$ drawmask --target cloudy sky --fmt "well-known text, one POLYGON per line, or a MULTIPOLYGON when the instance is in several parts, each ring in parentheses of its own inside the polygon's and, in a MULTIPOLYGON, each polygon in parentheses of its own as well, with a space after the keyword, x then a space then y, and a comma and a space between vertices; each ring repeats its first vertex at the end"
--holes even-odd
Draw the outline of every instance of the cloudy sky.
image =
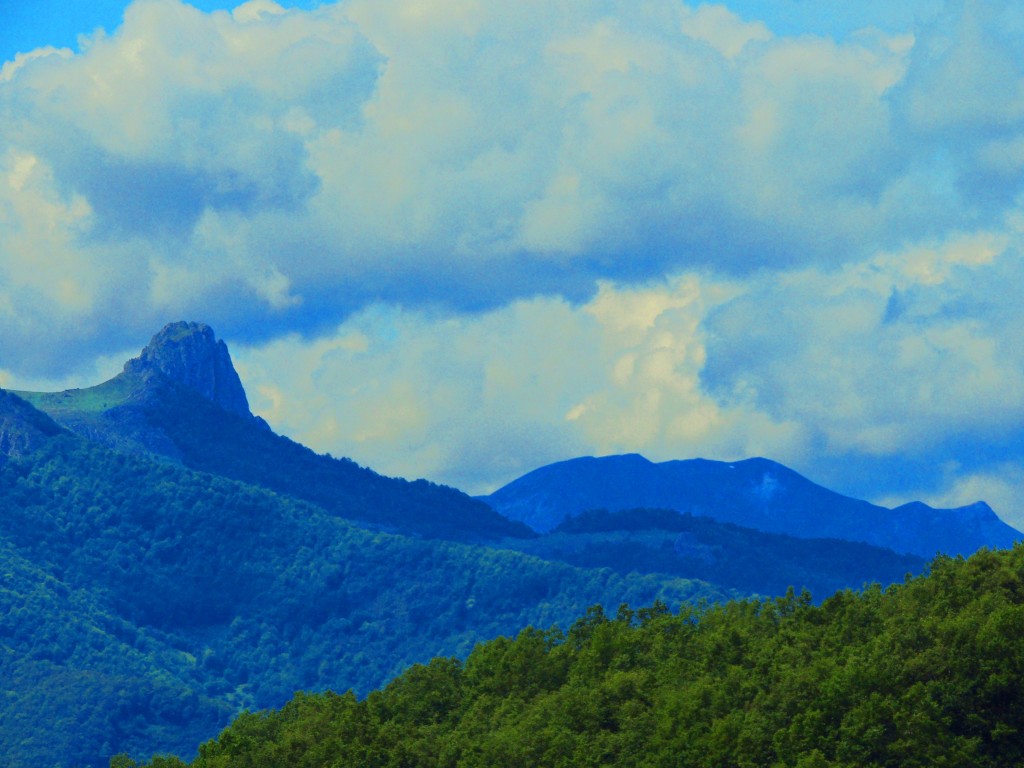
POLYGON ((253 405, 280 433, 393 475, 420 476, 484 493, 541 464, 580 455, 640 452, 653 459, 771 457, 836 490, 890 504, 917 498, 946 506, 986 499, 1011 523, 1024 520, 1024 65, 1024 9, 1012 2, 737 0, 728 6, 664 0, 370 0, 185 4, 176 0, 82 3, 39 1, 0 4, 0 387, 53 389, 94 383, 111 375, 167 321, 205 320, 229 343, 253 405))

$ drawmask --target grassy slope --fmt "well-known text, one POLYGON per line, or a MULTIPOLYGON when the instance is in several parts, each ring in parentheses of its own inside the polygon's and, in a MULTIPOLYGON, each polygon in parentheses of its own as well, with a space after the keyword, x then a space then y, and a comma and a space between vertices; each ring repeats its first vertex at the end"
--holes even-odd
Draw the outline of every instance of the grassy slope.
POLYGON ((52 393, 17 391, 13 392, 37 408, 56 418, 69 413, 82 414, 96 414, 124 404, 138 390, 138 383, 127 376, 118 376, 108 381, 90 388, 74 389, 52 393))

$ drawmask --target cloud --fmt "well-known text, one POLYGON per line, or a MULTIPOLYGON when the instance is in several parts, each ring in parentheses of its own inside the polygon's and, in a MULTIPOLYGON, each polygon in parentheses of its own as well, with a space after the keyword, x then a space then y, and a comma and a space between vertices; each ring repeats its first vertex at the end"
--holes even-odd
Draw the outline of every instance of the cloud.
POLYGON ((846 483, 848 492, 906 499, 916 496, 965 504, 966 491, 990 486, 999 498, 988 500, 1017 521, 1024 521, 1024 504, 1006 499, 1007 476, 999 483, 966 483, 965 477, 997 478, 1002 470, 1024 459, 1024 361, 1017 341, 1024 330, 1024 315, 1012 293, 1003 286, 1024 268, 1021 232, 1012 226, 1002 231, 950 235, 950 239, 883 254, 864 264, 835 271, 813 269, 771 276, 745 285, 742 294, 710 311, 705 323, 708 362, 701 376, 706 392, 725 406, 746 409, 803 425, 808 430, 807 459, 816 465, 822 482, 846 483))
POLYGON ((907 73, 893 93, 898 119, 918 145, 916 162, 924 164, 929 156, 947 167, 948 180, 977 221, 994 221, 1012 206, 1021 189, 1019 146, 1024 137, 1024 46, 1021 35, 1024 30, 1024 12, 1014 3, 962 0, 920 29, 907 73))
POLYGON ((590 302, 575 306, 556 298, 521 300, 502 308, 472 316, 403 311, 380 305, 354 315, 327 337, 311 342, 294 336, 262 347, 245 347, 234 352, 254 409, 280 430, 322 451, 351 456, 389 474, 421 476, 482 493, 544 463, 576 455, 639 451, 661 460, 696 454, 729 459, 757 453, 799 458, 800 427, 749 410, 724 408, 703 392, 698 377, 706 361, 700 323, 708 307, 724 301, 735 289, 689 276, 641 288, 624 288, 606 282, 590 302))
POLYGON ((771 413, 783 413, 817 427, 829 449, 907 455, 929 451, 948 433, 984 439, 1024 416, 1024 363, 1013 341, 1024 321, 1013 300, 995 284, 1022 268, 1019 238, 1009 245, 1005 236, 979 233, 930 248, 916 248, 881 256, 866 265, 830 273, 812 269, 751 283, 742 296, 719 308, 709 319, 709 363, 703 379, 714 394, 732 402, 744 401, 771 413))
MULTIPOLYGON (((284 331, 318 333, 376 301, 477 311, 541 293, 586 300, 603 280, 643 282, 703 266, 738 277, 756 269, 851 262, 872 249, 932 235, 937 222, 963 223, 958 192, 933 185, 937 169, 912 155, 895 120, 931 81, 926 77, 893 101, 918 47, 880 32, 841 39, 773 36, 768 26, 719 6, 691 7, 666 0, 502 4, 472 0, 403 0, 385 5, 358 0, 300 11, 262 0, 207 14, 175 0, 138 0, 128 8, 121 28, 86 40, 77 56, 29 54, 6 68, 0 94, 0 130, 12 154, 36 157, 50 175, 50 196, 89 207, 87 221, 68 208, 37 247, 65 254, 64 263, 86 272, 129 258, 128 269, 114 271, 112 292, 137 309, 130 313, 51 300, 38 314, 60 315, 57 326, 87 322, 97 335, 130 317, 136 334, 149 330, 158 314, 203 312, 227 334, 256 340, 284 331)), ((0 264, 33 257, 18 243, 0 240, 0 264)), ((989 165, 1013 156, 1015 143, 987 146, 989 165)), ((76 362, 63 353, 31 364, 55 370, 76 362)), ((28 324, 20 346, 44 329, 28 324)))
POLYGON ((74 55, 69 48, 58 48, 51 46, 46 46, 26 53, 17 53, 13 60, 4 62, 0 70, 0 82, 8 82, 12 80, 17 72, 32 62, 46 57, 55 56, 66 59, 74 55))
POLYGON ((682 15, 682 30, 688 36, 708 42, 728 59, 735 59, 749 43, 756 41, 769 41, 774 36, 763 22, 747 22, 723 5, 702 4, 696 8, 684 8, 682 15))
POLYGON ((479 489, 568 454, 639 450, 654 457, 770 455, 825 481, 846 478, 846 490, 956 498, 976 487, 1009 488, 1021 457, 1021 311, 1008 287, 1020 284, 1024 149, 1024 16, 1009 2, 846 4, 831 25, 805 3, 786 3, 769 19, 760 2, 691 6, 671 0, 500 3, 483 0, 351 0, 301 12, 262 0, 207 14, 177 0, 136 0, 118 30, 83 40, 80 53, 40 49, 5 64, 0 77, 0 336, 7 381, 62 380, 91 370, 96 356, 133 348, 169 319, 193 318, 212 323, 240 354, 254 399, 276 426, 316 445, 401 474, 425 475, 479 489))
POLYGON ((475 315, 400 310, 383 304, 360 312, 318 341, 292 337, 235 351, 253 406, 278 429, 322 451, 351 456, 389 474, 425 477, 484 493, 542 464, 577 455, 640 452, 656 460, 699 456, 727 460, 762 454, 791 465, 819 483, 893 506, 918 497, 934 504, 962 505, 984 498, 1011 522, 1024 523, 1024 507, 1012 491, 1024 459, 1024 359, 1016 342, 1024 330, 1024 311, 999 285, 1022 269, 1019 235, 1011 231, 970 233, 883 254, 864 264, 833 271, 802 269, 737 281, 690 273, 643 287, 604 282, 592 300, 576 305, 557 298, 534 298, 475 315))

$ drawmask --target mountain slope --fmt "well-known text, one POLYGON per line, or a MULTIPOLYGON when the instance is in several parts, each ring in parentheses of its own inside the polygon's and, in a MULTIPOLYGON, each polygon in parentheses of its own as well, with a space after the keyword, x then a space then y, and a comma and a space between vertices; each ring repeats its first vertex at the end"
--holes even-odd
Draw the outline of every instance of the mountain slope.
POLYGON ((967 560, 940 558, 932 563, 930 574, 887 589, 837 593, 817 608, 798 596, 685 609, 676 616, 659 606, 610 616, 591 610, 564 635, 531 629, 478 646, 464 662, 440 658, 412 669, 364 701, 339 695, 297 696, 281 711, 243 714, 215 741, 203 745, 192 768, 362 766, 489 768, 493 766, 593 766, 667 768, 770 767, 949 766, 959 768, 1003 768, 1023 765, 1024 645, 1019 628, 1024 617, 1024 545, 1009 551, 981 551, 967 560))
POLYGON ((836 539, 807 539, 765 532, 671 510, 637 509, 618 512, 594 510, 566 520, 552 532, 533 539, 506 541, 508 548, 586 568, 609 567, 620 573, 655 573, 703 580, 747 594, 782 595, 789 588, 809 590, 818 601, 841 589, 856 588, 875 582, 887 585, 923 571, 927 560, 913 555, 901 555, 882 547, 836 539))
POLYGON ((0 760, 6 766, 105 765, 113 746, 140 754, 187 744, 210 737, 212 723, 224 722, 237 708, 204 693, 195 666, 161 634, 143 630, 113 614, 103 593, 86 585, 73 587, 56 577, 50 564, 37 564, 20 555, 10 543, 0 537, 0 678, 5 696, 0 697, 0 760))
POLYGON ((534 534, 525 526, 497 514, 489 507, 457 490, 429 483, 384 477, 349 460, 320 455, 271 431, 263 420, 252 415, 226 347, 206 325, 195 323, 172 323, 160 331, 138 357, 127 362, 121 375, 94 387, 55 393, 17 393, 65 428, 88 439, 125 452, 155 454, 197 470, 206 471, 310 501, 341 517, 402 533, 464 541, 481 541, 504 537, 528 537, 534 534))
POLYGON ((61 432, 61 428, 50 418, 34 408, 28 402, 17 396, 0 388, 0 464, 8 458, 29 454, 45 443, 47 439, 61 432))
POLYGON ((0 595, 0 676, 6 696, 0 704, 0 762, 13 768, 41 765, 103 766, 112 752, 184 751, 188 744, 213 735, 238 708, 278 705, 296 689, 366 691, 387 681, 411 663, 439 654, 465 655, 480 640, 513 632, 527 623, 567 623, 588 604, 721 598, 730 593, 693 581, 580 569, 507 551, 372 532, 354 526, 308 503, 145 456, 119 453, 65 433, 57 433, 30 455, 9 459, 0 469, 0 565, 6 577, 0 595))
POLYGON ((836 538, 867 543, 929 558, 937 552, 968 554, 983 546, 1009 547, 1023 535, 1000 520, 984 502, 957 509, 934 509, 918 502, 891 510, 838 494, 817 485, 780 464, 760 458, 730 463, 698 459, 655 464, 636 454, 598 458, 579 458, 538 468, 482 499, 498 512, 542 532, 551 530, 565 519, 589 509, 621 510, 642 507, 672 509, 760 530, 808 538, 836 538))

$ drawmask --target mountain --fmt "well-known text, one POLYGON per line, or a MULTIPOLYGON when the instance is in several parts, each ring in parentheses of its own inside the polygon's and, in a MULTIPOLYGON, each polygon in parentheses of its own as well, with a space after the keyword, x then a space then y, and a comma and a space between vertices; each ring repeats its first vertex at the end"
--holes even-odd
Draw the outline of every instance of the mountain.
POLYGON ((0 464, 9 457, 18 457, 31 453, 45 443, 48 438, 60 433, 63 429, 50 418, 37 410, 24 400, 16 395, 0 389, 0 464))
POLYGON ((668 508, 751 528, 805 538, 832 538, 863 542, 929 558, 937 552, 968 555, 983 546, 1008 548, 1023 535, 1001 521, 984 502, 954 509, 934 509, 919 502, 891 509, 837 494, 810 481, 782 465, 759 457, 731 463, 697 459, 654 463, 641 456, 634 454, 599 458, 583 457, 540 467, 481 499, 502 515, 523 522, 540 533, 555 529, 564 519, 592 509, 668 508))
POLYGON ((194 469, 227 477, 311 502, 336 515, 393 532, 464 541, 482 541, 505 537, 532 537, 531 529, 495 513, 491 508, 457 490, 425 482, 384 477, 351 461, 322 455, 273 432, 261 418, 252 415, 226 346, 205 324, 179 322, 168 325, 156 334, 139 356, 127 362, 121 374, 97 386, 54 393, 19 392, 15 393, 71 432, 121 452, 156 455, 194 469))
POLYGON ((928 562, 923 558, 863 543, 834 539, 807 539, 760 531, 685 513, 661 509, 633 509, 616 512, 593 510, 566 519, 557 529, 533 539, 509 540, 503 546, 543 558, 588 568, 608 567, 621 574, 648 573, 697 579, 752 595, 781 595, 789 588, 806 589, 819 601, 840 590, 877 582, 886 585, 903 580, 906 575, 921 573, 928 562))
MULTIPOLYGON (((660 606, 609 615, 594 609, 564 633, 525 628, 515 639, 499 638, 476 647, 464 662, 443 657, 415 667, 361 702, 349 694, 297 695, 280 711, 243 714, 213 742, 206 743, 191 768, 232 768, 236 766, 401 766, 408 768, 519 766, 542 768, 569 766, 649 767, 792 766, 802 768, 872 766, 958 766, 962 768, 1001 768, 1024 765, 1024 694, 1024 646, 1020 631, 1024 608, 1024 545, 1009 551, 980 551, 969 559, 937 558, 928 574, 887 589, 837 593, 818 607, 795 595, 764 601, 739 601, 672 612, 660 606)), ((140 768, 181 765, 162 760, 140 768)))
POLYGON ((233 366, 226 344, 221 340, 217 340, 212 329, 206 324, 180 322, 167 325, 156 334, 138 357, 125 364, 125 373, 138 373, 144 375, 150 372, 158 372, 187 389, 197 393, 226 411, 242 417, 252 418, 247 398, 239 377, 233 366))
MULTIPOLYGON (((122 453, 58 430, 29 453, 11 457, 0 466, 0 682, 0 763, 11 768, 35 766, 105 766, 113 753, 188 752, 197 742, 213 737, 239 710, 279 706, 296 690, 371 690, 414 663, 438 655, 466 655, 478 641, 515 632, 526 624, 568 626, 588 605, 722 599, 734 593, 692 580, 582 569, 505 550, 370 531, 307 502, 142 454, 122 453)), ((19 405, 18 430, 47 418, 19 405)))
POLYGON ((715 602, 750 592, 781 591, 790 584, 822 590, 896 579, 921 568, 920 560, 849 542, 801 541, 657 509, 584 515, 545 536, 452 488, 382 476, 347 459, 322 456, 280 435, 252 414, 226 346, 202 323, 174 323, 164 328, 120 374, 98 386, 55 393, 0 392, 0 691, 0 763, 9 766, 104 766, 111 753, 188 752, 240 710, 278 706, 297 689, 370 691, 417 662, 438 655, 465 658, 479 641, 514 633, 525 625, 569 627, 590 605, 715 602))

